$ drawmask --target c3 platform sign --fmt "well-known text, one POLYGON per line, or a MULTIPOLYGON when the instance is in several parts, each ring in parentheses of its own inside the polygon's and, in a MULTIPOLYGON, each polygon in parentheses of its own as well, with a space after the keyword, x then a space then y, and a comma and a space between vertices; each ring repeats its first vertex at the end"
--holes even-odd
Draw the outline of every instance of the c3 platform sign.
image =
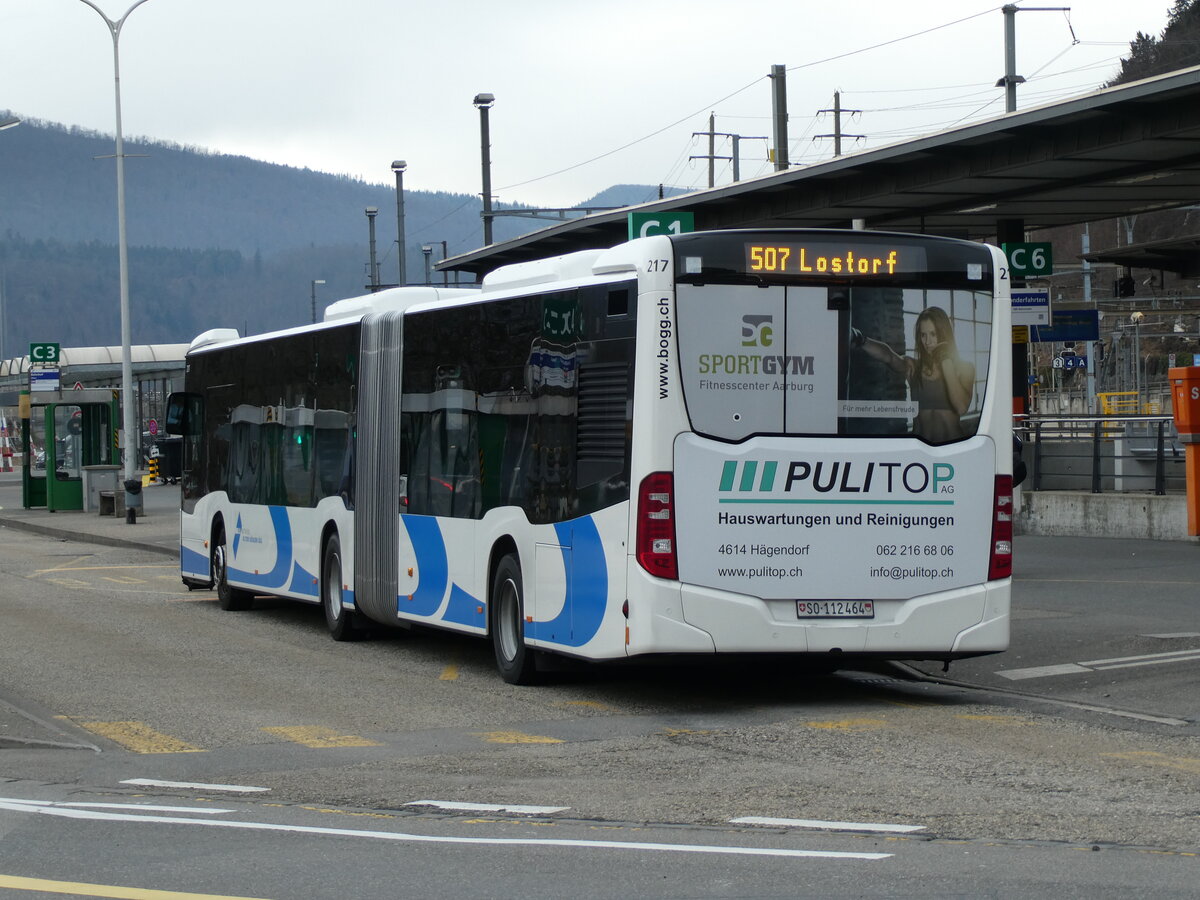
POLYGON ((57 365, 60 360, 60 344, 47 342, 30 343, 29 358, 32 365, 57 365))
POLYGON ((1009 261, 1012 277, 1019 279, 1041 277, 1050 275, 1053 269, 1052 246, 1050 242, 1020 242, 1018 243, 1006 243, 1001 246, 1009 261))
POLYGON ((629 213, 628 218, 628 240, 639 238, 660 235, 677 235, 694 232, 694 213, 661 212, 659 213, 629 213))

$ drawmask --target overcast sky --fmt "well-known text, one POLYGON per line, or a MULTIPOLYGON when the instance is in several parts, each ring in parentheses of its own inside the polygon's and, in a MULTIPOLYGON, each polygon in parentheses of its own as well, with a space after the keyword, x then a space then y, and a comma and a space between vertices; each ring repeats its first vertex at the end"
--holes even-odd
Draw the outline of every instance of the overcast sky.
MULTIPOLYGON (((786 65, 792 163, 812 163, 832 156, 832 119, 818 114, 840 89, 842 108, 862 112, 842 121, 847 153, 1003 114, 1002 91, 993 86, 1004 70, 1002 4, 978 0, 788 0, 773 3, 696 0, 444 0, 420 3, 385 0, 149 0, 132 12, 120 34, 123 133, 391 184, 391 160, 408 160, 405 188, 473 193, 480 191, 479 115, 471 100, 480 91, 496 95, 491 115, 493 190, 500 202, 569 207, 618 182, 706 187, 707 175, 707 138, 694 138, 716 114, 716 132, 771 136, 771 65, 786 65)), ((110 133, 115 131, 111 35, 99 15, 79 0, 0 0, 0 111, 110 133)), ((1137 31, 1159 36, 1172 0, 1073 0, 1069 13, 1027 10, 1016 16, 1019 109, 1089 92, 1113 76, 1137 31)), ((766 140, 742 140, 742 178, 767 173, 766 140)), ((95 0, 111 19, 120 19, 134 0, 95 0)), ((718 161, 717 184, 730 181, 729 162, 718 161)), ((1027 0, 1026 7, 1058 6, 1045 0, 1027 0)), ((715 154, 729 155, 729 141, 721 140, 715 154)))

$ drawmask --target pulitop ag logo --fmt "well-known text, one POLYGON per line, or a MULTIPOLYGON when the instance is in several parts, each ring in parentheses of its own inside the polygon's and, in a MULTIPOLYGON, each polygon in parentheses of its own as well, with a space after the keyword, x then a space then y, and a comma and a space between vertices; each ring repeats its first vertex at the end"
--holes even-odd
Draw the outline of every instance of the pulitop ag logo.
MULTIPOLYGON (((730 375, 811 375, 815 374, 814 355, 780 355, 768 353, 744 353, 701 353, 698 360, 699 374, 730 375)), ((742 316, 741 329, 741 347, 770 349, 775 344, 775 328, 772 314, 747 314, 742 316)))
POLYGON ((954 501, 947 496, 955 493, 955 468, 948 462, 925 463, 860 460, 781 461, 775 460, 725 460, 722 466, 718 489, 721 503, 809 503, 818 502, 903 503, 923 505, 949 505, 954 501))

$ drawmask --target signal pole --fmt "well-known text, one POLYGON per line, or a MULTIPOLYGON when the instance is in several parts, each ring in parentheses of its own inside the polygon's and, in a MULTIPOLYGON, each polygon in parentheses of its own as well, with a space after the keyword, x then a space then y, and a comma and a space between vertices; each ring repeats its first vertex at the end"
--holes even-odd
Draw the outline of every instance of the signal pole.
POLYGON ((841 141, 843 137, 858 139, 865 139, 866 135, 856 134, 848 135, 843 133, 841 127, 841 117, 844 112, 852 115, 861 114, 862 110, 842 110, 839 91, 834 93, 834 104, 832 109, 824 109, 818 110, 818 114, 832 113, 834 121, 834 130, 832 134, 815 135, 813 139, 834 138, 834 156, 839 157, 842 153, 841 141))
POLYGON ((751 140, 767 140, 766 136, 744 136, 737 134, 715 132, 715 115, 710 113, 709 122, 709 130, 705 132, 693 132, 693 137, 707 135, 709 139, 709 153, 705 155, 692 155, 689 159, 705 159, 709 160, 708 173, 708 188, 715 187, 715 161, 719 159, 732 161, 733 177, 734 182, 740 181, 740 141, 744 139, 751 140), (732 145, 732 156, 719 156, 715 154, 715 137, 727 137, 731 139, 732 145))

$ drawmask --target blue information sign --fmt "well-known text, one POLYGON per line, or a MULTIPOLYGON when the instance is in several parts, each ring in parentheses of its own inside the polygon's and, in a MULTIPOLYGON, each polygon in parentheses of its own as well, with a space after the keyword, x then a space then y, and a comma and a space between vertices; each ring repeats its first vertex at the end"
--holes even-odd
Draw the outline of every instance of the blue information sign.
POLYGON ((1052 324, 1048 326, 1030 325, 1030 342, 1041 342, 1094 341, 1099 339, 1099 318, 1097 310, 1069 310, 1067 311, 1054 311, 1052 318, 1052 324))

